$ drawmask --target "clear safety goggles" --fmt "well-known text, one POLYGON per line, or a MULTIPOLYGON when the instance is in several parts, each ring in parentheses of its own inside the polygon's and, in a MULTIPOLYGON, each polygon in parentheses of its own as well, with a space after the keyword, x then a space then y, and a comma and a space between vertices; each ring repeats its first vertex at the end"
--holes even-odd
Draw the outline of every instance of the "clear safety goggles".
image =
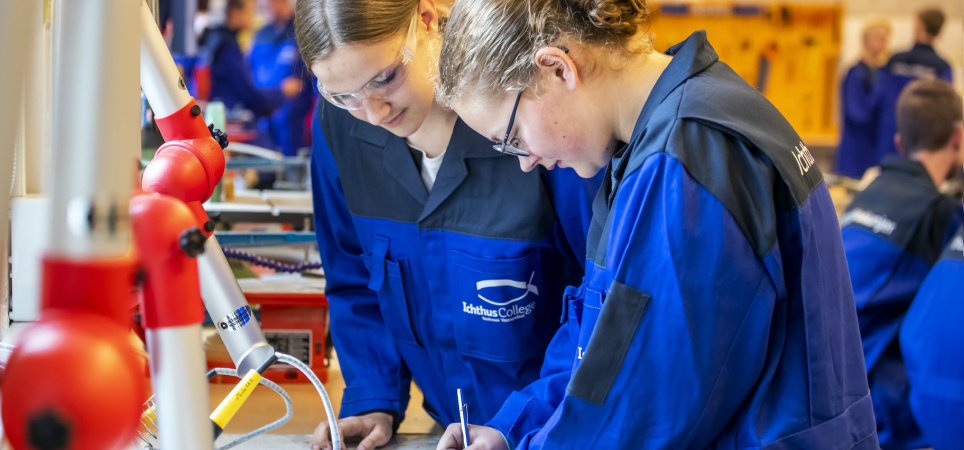
POLYGON ((385 98, 397 92, 404 84, 407 79, 407 65, 413 60, 417 42, 417 33, 418 13, 412 19, 405 43, 400 50, 400 54, 396 61, 365 85, 360 92, 352 93, 346 93, 332 94, 325 88, 319 80, 317 86, 322 97, 332 104, 340 108, 348 110, 355 110, 363 108, 363 101, 368 98, 385 98))

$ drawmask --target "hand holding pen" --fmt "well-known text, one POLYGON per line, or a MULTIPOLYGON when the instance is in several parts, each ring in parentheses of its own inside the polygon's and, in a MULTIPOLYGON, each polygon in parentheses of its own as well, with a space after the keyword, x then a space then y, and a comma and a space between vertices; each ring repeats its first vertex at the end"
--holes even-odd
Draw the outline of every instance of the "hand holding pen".
POLYGON ((459 407, 460 423, 449 425, 438 444, 436 450, 508 450, 507 442, 500 431, 494 428, 468 424, 468 405, 463 400, 461 389, 457 389, 457 396, 459 407))

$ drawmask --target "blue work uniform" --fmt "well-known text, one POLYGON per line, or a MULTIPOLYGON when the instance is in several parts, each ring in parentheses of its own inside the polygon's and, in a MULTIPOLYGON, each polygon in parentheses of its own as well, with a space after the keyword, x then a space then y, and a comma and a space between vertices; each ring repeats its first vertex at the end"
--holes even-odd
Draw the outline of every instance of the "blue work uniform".
POLYGON ((941 194, 923 164, 912 159, 883 164, 879 177, 864 190, 856 195, 841 220, 843 239, 851 277, 863 344, 867 372, 874 404, 880 443, 886 448, 917 448, 925 446, 908 405, 907 380, 898 344, 898 332, 905 314, 922 282, 946 243, 961 224, 961 205, 959 201, 941 194))
POLYGON ((254 83, 237 40, 237 32, 222 26, 206 29, 200 48, 201 56, 199 63, 210 68, 210 81, 211 91, 209 101, 222 101, 227 109, 241 108, 249 110, 258 116, 266 116, 281 105, 284 97, 280 89, 259 89, 254 83))
POLYGON ((876 124, 876 113, 873 95, 874 83, 878 69, 871 68, 861 60, 849 70, 841 86, 841 96, 843 123, 837 157, 837 173, 852 178, 861 178, 867 168, 877 165, 875 141, 877 129, 876 124))
POLYGON ((952 82, 952 70, 948 63, 939 57, 931 45, 917 43, 908 51, 893 55, 888 62, 879 72, 875 86, 874 99, 875 97, 877 115, 876 160, 873 165, 878 165, 895 157, 898 151, 894 142, 894 136, 897 130, 896 115, 896 108, 899 95, 905 86, 916 79, 930 79, 939 78, 952 82))
POLYGON ((542 378, 511 397, 490 425, 502 431, 511 445, 529 449, 596 448, 640 449, 657 448, 797 448, 830 449, 876 448, 877 442, 854 308, 836 216, 820 172, 800 138, 772 105, 719 59, 701 30, 667 51, 673 58, 654 86, 634 127, 630 142, 615 153, 602 188, 594 200, 584 285, 567 290, 568 319, 548 350, 542 378))
POLYGON ((292 19, 280 25, 269 24, 260 29, 255 35, 249 58, 249 62, 254 85, 260 89, 280 89, 283 81, 291 76, 302 80, 302 91, 298 96, 284 100, 279 107, 268 117, 262 119, 259 124, 259 131, 269 133, 275 145, 287 156, 296 156, 299 149, 309 144, 306 132, 306 117, 311 111, 313 96, 311 77, 302 61, 294 36, 294 25, 292 19))
POLYGON ((900 344, 910 386, 910 407, 927 443, 937 450, 956 449, 964 448, 964 325, 964 297, 961 292, 964 281, 964 228, 962 228, 944 250, 941 258, 929 272, 905 317, 900 333, 900 344))
POLYGON ((591 198, 600 183, 580 179, 573 170, 521 172, 517 158, 494 152, 491 142, 458 120, 430 193, 423 183, 418 166, 404 139, 358 119, 321 100, 314 121, 312 177, 317 238, 326 275, 332 337, 346 383, 340 414, 343 418, 375 410, 395 413, 397 426, 407 406, 412 377, 424 393, 424 408, 440 425, 459 421, 456 388, 462 388, 472 421, 482 422, 492 417, 509 394, 538 378, 546 347, 558 327, 564 287, 579 284, 591 211, 591 198))

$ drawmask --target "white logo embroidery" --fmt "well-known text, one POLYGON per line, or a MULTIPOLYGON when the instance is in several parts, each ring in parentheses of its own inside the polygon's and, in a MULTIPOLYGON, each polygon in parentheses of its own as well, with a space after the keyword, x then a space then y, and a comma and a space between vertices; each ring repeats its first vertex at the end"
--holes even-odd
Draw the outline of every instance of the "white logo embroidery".
POLYGON ((521 281, 517 281, 506 279, 483 280, 476 283, 477 290, 481 291, 486 288, 503 287, 513 287, 524 290, 522 295, 505 302, 498 302, 488 299, 481 294, 477 294, 480 299, 490 304, 497 306, 505 306, 523 299, 530 293, 539 296, 538 287, 533 284, 535 274, 533 270, 528 283, 521 281))
POLYGON ((801 175, 805 174, 814 164, 815 160, 809 150, 802 141, 794 148, 793 154, 800 170, 801 175))
POLYGON ((511 305, 522 300, 530 294, 539 295, 538 287, 533 284, 535 272, 533 271, 528 282, 503 279, 482 280, 476 283, 477 292, 489 288, 502 288, 509 287, 524 290, 521 295, 504 302, 499 302, 488 299, 480 293, 477 294, 478 298, 485 302, 500 308, 496 309, 487 308, 483 305, 476 305, 463 301, 463 313, 479 316, 486 321, 508 323, 529 316, 536 310, 536 301, 531 301, 524 305, 511 305))
POLYGON ((854 223, 870 228, 875 233, 882 233, 890 236, 896 229, 896 223, 888 218, 859 208, 855 208, 844 215, 841 221, 841 227, 854 223))
POLYGON ((953 240, 949 246, 950 251, 959 251, 964 252, 964 236, 958 236, 953 240))

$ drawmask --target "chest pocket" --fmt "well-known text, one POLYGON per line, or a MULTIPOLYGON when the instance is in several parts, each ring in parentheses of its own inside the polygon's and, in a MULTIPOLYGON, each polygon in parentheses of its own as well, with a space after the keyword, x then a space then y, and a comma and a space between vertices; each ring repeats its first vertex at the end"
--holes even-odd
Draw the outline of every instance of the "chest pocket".
POLYGON ((558 317, 546 318, 546 301, 559 301, 545 298, 540 251, 535 247, 516 259, 494 259, 477 257, 463 252, 452 250, 454 292, 456 298, 455 305, 454 335, 458 349, 462 355, 500 362, 522 361, 544 351, 551 334, 549 323, 558 323, 558 317))
POLYGON ((421 346, 416 336, 411 318, 416 316, 412 287, 411 272, 408 260, 404 258, 392 261, 389 257, 389 239, 378 235, 374 240, 371 253, 362 255, 363 262, 369 270, 370 276, 368 287, 377 293, 382 319, 392 336, 400 342, 421 346))

